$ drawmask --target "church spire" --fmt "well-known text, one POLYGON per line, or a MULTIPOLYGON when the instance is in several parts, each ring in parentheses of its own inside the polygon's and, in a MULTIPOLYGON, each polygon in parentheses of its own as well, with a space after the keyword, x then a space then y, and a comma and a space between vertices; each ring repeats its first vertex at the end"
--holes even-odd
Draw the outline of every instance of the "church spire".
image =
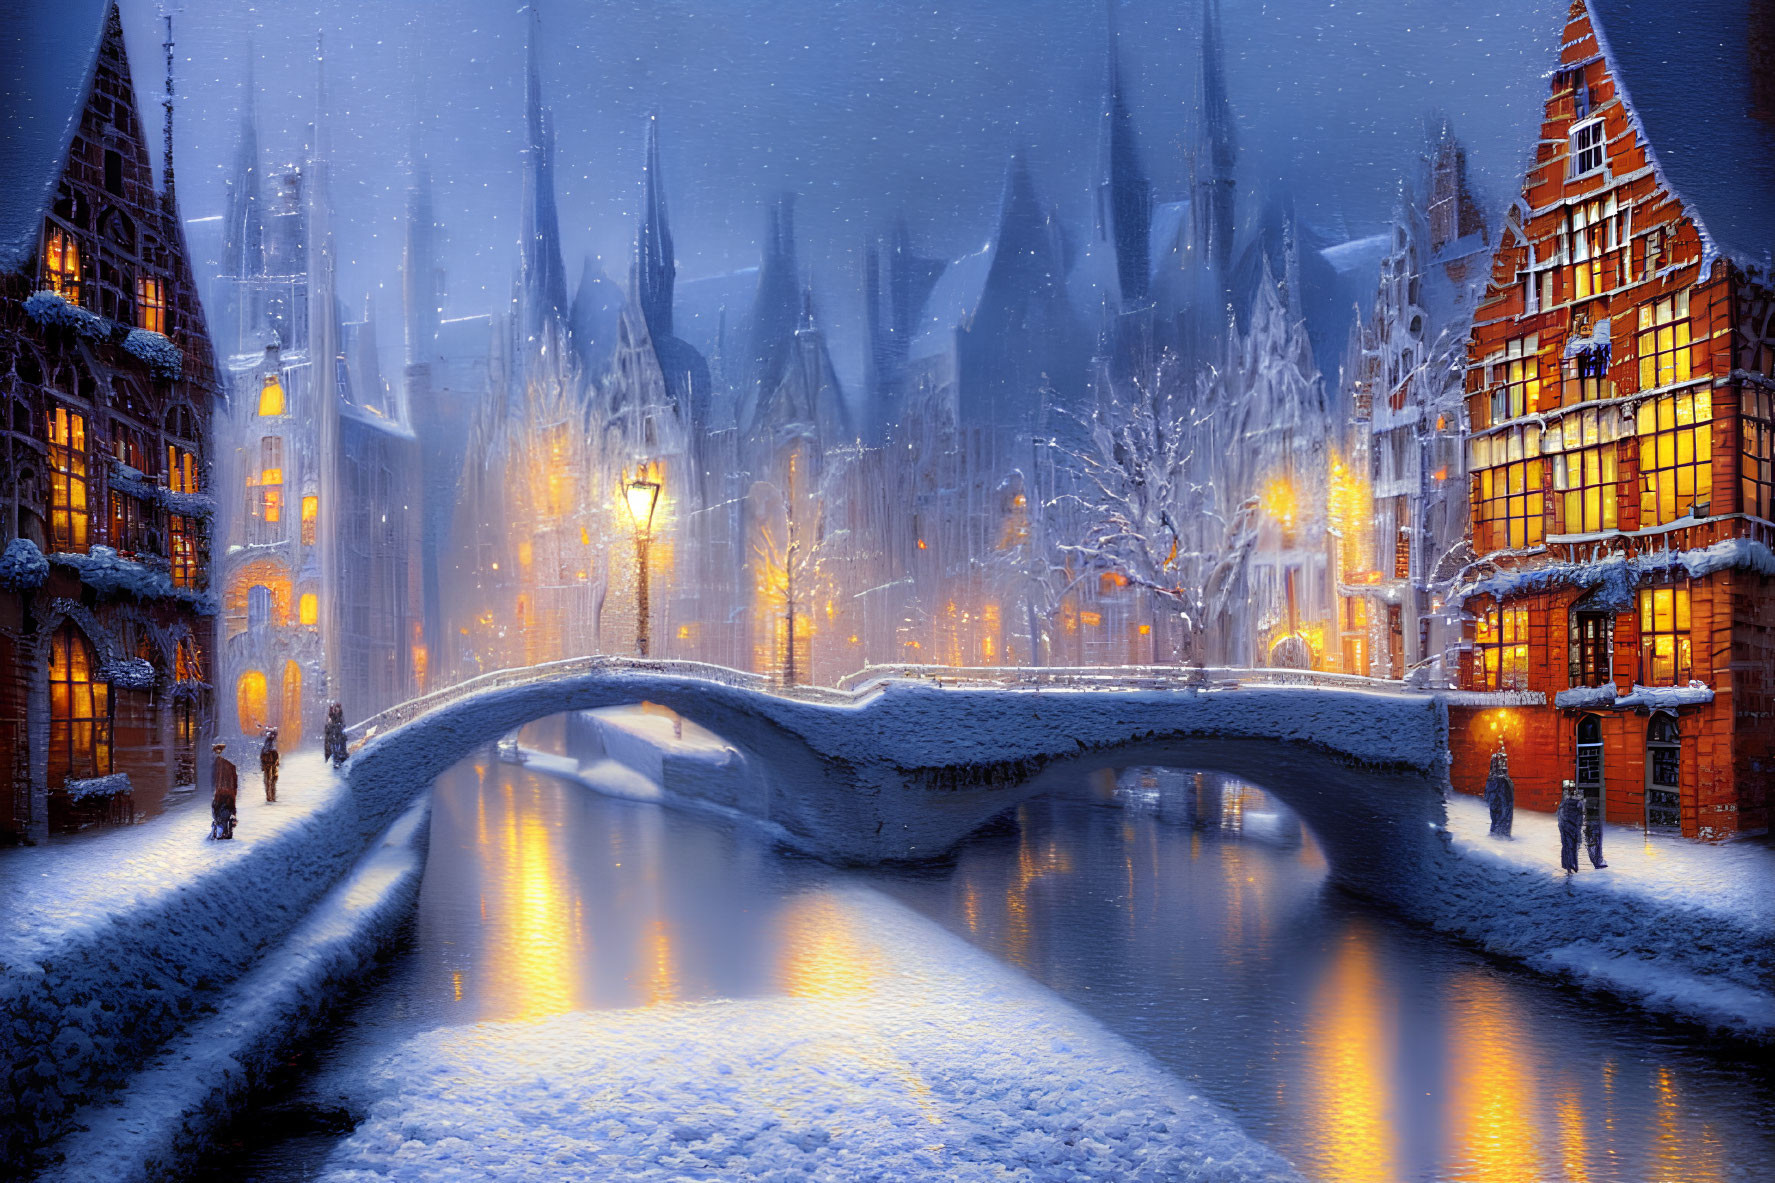
POLYGON ((1206 237, 1207 256, 1214 264, 1224 286, 1231 272, 1235 214, 1237 152, 1232 113, 1227 93, 1219 0, 1203 0, 1203 20, 1200 51, 1200 110, 1194 196, 1203 213, 1197 225, 1206 237))
POLYGON ((248 44, 247 69, 243 92, 241 122, 232 171, 227 183, 225 210, 223 273, 243 277, 260 274, 263 267, 263 227, 260 207, 261 193, 257 131, 253 48, 248 44))
POLYGON ((538 340, 548 325, 560 326, 568 306, 553 175, 554 153, 554 130, 551 111, 543 106, 540 75, 541 22, 538 5, 534 1, 528 6, 529 24, 526 56, 526 140, 524 170, 524 202, 521 219, 521 260, 522 331, 527 339, 538 340))
POLYGON ((675 259, 660 168, 657 112, 649 115, 646 132, 646 160, 644 169, 642 215, 638 235, 638 298, 651 335, 655 340, 672 335, 675 274, 675 259))
POLYGON ((1113 244, 1122 305, 1126 308, 1144 303, 1147 298, 1152 207, 1151 186, 1140 164, 1132 119, 1122 91, 1114 0, 1106 0, 1107 51, 1105 87, 1101 117, 1099 177, 1096 198, 1096 228, 1098 240, 1113 244))

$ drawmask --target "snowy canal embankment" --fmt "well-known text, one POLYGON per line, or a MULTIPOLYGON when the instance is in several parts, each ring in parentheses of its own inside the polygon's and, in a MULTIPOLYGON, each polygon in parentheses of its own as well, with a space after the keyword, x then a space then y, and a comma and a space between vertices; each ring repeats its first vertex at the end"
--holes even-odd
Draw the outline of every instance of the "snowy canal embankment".
POLYGON ((170 1177, 204 1150, 207 1138, 273 1072, 289 1048, 319 1021, 339 992, 363 974, 381 946, 409 912, 424 871, 429 800, 415 802, 274 953, 225 990, 227 1001, 179 1036, 128 1081, 119 1098, 83 1108, 72 1117, 73 1132, 52 1147, 58 1163, 41 1176, 42 1183, 135 1183, 170 1177))
POLYGON ((1711 845, 1609 825, 1603 846, 1608 869, 1596 870, 1580 855, 1582 871, 1569 877, 1558 867, 1558 834, 1552 816, 1517 810, 1512 839, 1490 837, 1488 809, 1479 799, 1454 793, 1448 802, 1451 860, 1447 876, 1414 909, 1433 925, 1544 972, 1610 993, 1646 1008, 1768 1043, 1775 1035, 1775 851, 1760 842, 1711 845))
POLYGON ((76 1106, 107 1095, 175 1035, 240 1001, 235 982, 278 949, 424 787, 401 783, 354 789, 312 753, 287 758, 277 804, 263 803, 256 775, 243 772, 239 828, 232 842, 207 841, 208 810, 195 801, 146 823, 37 850, 15 852, 0 863, 0 893, 8 902, 0 928, 0 1128, 7 1132, 0 1168, 16 1168, 44 1143, 64 1132, 76 1106))
POLYGON ((1244 1134, 1224 1113, 1138 1051, 1024 976, 871 890, 839 887, 797 896, 792 913, 799 936, 777 995, 565 1013, 535 1020, 439 1027, 394 1048, 371 1083, 370 1116, 334 1153, 323 1183, 443 1183, 457 1180, 567 1183, 611 1179, 1023 1180, 1084 1179, 1266 1183, 1300 1179, 1281 1157, 1244 1134))

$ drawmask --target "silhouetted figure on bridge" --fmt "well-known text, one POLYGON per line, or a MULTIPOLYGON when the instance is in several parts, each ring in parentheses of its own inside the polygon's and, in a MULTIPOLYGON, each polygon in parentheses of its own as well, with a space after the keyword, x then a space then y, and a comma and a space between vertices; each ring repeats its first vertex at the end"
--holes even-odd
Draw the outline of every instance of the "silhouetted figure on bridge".
POLYGON ((1490 811, 1490 834, 1509 837, 1512 833, 1514 800, 1513 783, 1509 777, 1507 757, 1503 742, 1500 738, 1499 749, 1490 757, 1490 767, 1484 790, 1484 799, 1490 811))
POLYGON ((329 706, 324 735, 323 758, 331 761, 335 767, 341 766, 348 756, 342 705, 338 702, 331 702, 329 706))
POLYGON ((1580 869, 1578 861, 1578 848, 1583 835, 1584 819, 1584 802, 1573 781, 1564 781, 1557 816, 1557 822, 1561 845, 1561 866, 1568 873, 1575 873, 1580 869))
POLYGON ((232 839, 235 824, 238 787, 237 769, 233 763, 224 757, 225 744, 217 742, 213 744, 212 781, 213 788, 212 803, 212 826, 209 837, 213 839, 232 839))

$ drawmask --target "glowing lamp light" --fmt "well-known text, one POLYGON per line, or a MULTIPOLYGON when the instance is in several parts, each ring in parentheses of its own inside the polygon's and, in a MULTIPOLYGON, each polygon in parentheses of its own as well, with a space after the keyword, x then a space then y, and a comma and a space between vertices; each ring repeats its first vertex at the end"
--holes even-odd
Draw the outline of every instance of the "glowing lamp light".
POLYGON ((649 533, 660 491, 660 483, 645 479, 637 479, 629 481, 625 488, 625 500, 628 511, 636 530, 643 534, 649 533))

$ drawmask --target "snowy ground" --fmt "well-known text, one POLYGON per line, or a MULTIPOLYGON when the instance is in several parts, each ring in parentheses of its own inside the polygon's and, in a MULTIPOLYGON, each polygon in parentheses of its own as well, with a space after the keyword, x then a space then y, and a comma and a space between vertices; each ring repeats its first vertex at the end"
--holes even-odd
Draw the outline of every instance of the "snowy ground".
POLYGON ((75 1131, 57 1143, 47 1157, 60 1161, 40 1177, 40 1183, 130 1182, 167 1177, 202 1147, 216 1117, 231 1111, 253 1085, 263 1080, 292 1040, 299 1038, 323 1012, 329 998, 363 972, 411 906, 423 872, 429 805, 429 797, 415 804, 275 952, 227 990, 214 1013, 196 1023, 131 1078, 119 1099, 82 1108, 70 1121, 75 1131))
POLYGON ((379 1066, 369 1118, 333 1155, 323 1183, 729 1179, 810 1180, 1293 1180, 1299 1178, 1284 1162, 1143 1055, 1040 987, 868 889, 810 891, 791 911, 797 927, 779 977, 782 996, 564 1014, 529 1022, 502 1022, 436 1029, 409 1040, 379 1066))
POLYGON ((352 792, 315 752, 286 756, 277 804, 265 803, 256 771, 244 772, 235 840, 210 842, 207 802, 188 800, 146 823, 0 855, 0 895, 8 904, 0 918, 0 1016, 0 1173, 62 1127, 74 1107, 115 1087, 162 1043, 196 1019, 218 991, 275 948, 351 866, 389 819, 352 792))
POLYGON ((1647 836, 1631 827, 1608 826, 1604 840, 1605 869, 1594 871, 1581 853, 1581 872, 1568 876, 1559 868, 1556 824, 1553 816, 1517 810, 1511 839, 1492 839, 1485 803, 1469 796, 1451 793, 1448 805, 1451 852, 1458 857, 1424 905, 1412 910, 1423 919, 1546 972, 1613 993, 1646 1007, 1760 1041, 1775 1039, 1775 851, 1760 841, 1709 846, 1678 838, 1647 836))

